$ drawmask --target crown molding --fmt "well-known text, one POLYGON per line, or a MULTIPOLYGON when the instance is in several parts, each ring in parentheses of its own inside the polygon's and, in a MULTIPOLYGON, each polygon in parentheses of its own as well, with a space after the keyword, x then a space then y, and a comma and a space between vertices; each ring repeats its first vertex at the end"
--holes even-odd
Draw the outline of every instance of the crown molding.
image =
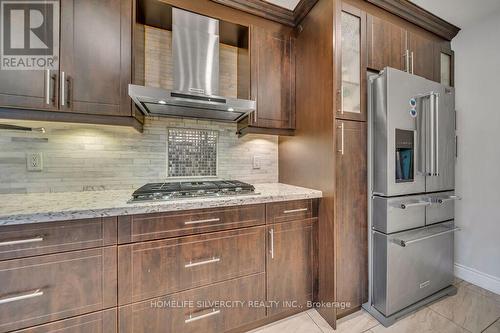
MULTIPOLYGON (((454 25, 440 18, 407 0, 364 0, 404 19, 437 35, 448 40, 453 39, 461 29, 454 25)), ((257 16, 259 16, 274 21, 293 27, 297 26, 312 8, 318 0, 301 0, 293 11, 267 2, 262 0, 210 0, 257 16)))
POLYGON ((441 37, 451 41, 456 36, 460 30, 460 28, 442 19, 407 0, 365 0, 383 9, 431 32, 441 37))
POLYGON ((307 14, 312 8, 318 0, 301 0, 293 11, 261 0, 211 0, 211 1, 231 7, 248 13, 281 23, 288 26, 295 27, 307 14))

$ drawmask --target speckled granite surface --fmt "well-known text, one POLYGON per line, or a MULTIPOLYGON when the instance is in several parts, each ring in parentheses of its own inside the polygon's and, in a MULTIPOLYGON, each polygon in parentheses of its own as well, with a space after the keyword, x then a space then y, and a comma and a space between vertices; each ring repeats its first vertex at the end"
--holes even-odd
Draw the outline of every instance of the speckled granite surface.
POLYGON ((277 183, 270 184, 255 184, 256 192, 261 194, 226 197, 217 197, 181 199, 177 200, 135 203, 126 203, 131 197, 132 191, 128 190, 84 192, 47 193, 21 194, 6 194, 0 195, 0 226, 8 225, 89 218, 99 217, 161 212, 205 208, 242 205, 313 198, 318 198, 322 196, 321 191, 277 183))

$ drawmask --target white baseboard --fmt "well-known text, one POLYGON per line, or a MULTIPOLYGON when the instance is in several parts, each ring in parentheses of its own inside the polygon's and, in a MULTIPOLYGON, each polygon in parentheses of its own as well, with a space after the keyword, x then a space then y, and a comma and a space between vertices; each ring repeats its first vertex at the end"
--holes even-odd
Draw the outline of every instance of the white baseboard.
POLYGON ((454 270, 455 276, 463 280, 483 288, 500 295, 500 278, 484 273, 472 268, 456 263, 454 265, 454 270))

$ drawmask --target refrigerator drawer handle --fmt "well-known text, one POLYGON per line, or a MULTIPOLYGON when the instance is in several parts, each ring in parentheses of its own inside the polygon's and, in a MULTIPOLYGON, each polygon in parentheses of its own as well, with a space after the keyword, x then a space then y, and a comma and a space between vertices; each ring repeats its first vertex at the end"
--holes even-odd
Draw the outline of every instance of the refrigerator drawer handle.
POLYGON ((453 196, 450 196, 446 198, 439 198, 438 197, 437 202, 441 204, 442 203, 455 200, 461 200, 462 198, 458 196, 454 195, 451 195, 453 196))
POLYGON ((399 208, 404 209, 410 208, 413 207, 425 206, 429 206, 431 203, 427 201, 419 201, 421 202, 411 203, 401 203, 399 207, 399 208))
POLYGON ((395 239, 393 241, 394 243, 402 247, 406 247, 408 245, 432 238, 442 235, 462 230, 458 227, 455 227, 455 228, 448 230, 440 232, 434 234, 419 238, 406 241, 407 240, 395 239))

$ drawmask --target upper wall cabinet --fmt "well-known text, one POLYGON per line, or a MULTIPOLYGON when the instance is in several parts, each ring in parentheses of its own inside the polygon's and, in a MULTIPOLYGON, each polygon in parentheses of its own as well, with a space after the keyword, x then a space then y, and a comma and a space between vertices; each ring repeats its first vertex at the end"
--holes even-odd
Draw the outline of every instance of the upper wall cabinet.
POLYGON ((60 78, 60 99, 59 103, 60 111, 104 115, 127 116, 131 114, 131 105, 127 92, 131 77, 131 32, 132 2, 128 0, 61 0, 61 55, 60 78))
POLYGON ((435 41, 432 40, 423 35, 408 31, 407 34, 407 47, 409 54, 405 55, 409 58, 410 65, 409 68, 411 73, 431 80, 435 80, 434 67, 434 47, 435 41))
POLYGON ((58 68, 48 70, 18 70, 2 71, 0 78, 0 108, 8 108, 1 111, 1 115, 9 118, 113 124, 120 125, 130 125, 140 128, 140 123, 132 117, 131 102, 128 96, 128 85, 131 81, 132 27, 133 0, 60 0, 57 23, 54 27, 54 39, 61 40, 56 54, 59 58, 58 68), (40 111, 58 111, 48 113, 40 111))
POLYGON ((386 67, 390 67, 402 70, 406 70, 405 56, 406 42, 406 31, 402 28, 390 22, 368 14, 367 17, 367 56, 368 58, 367 67, 376 70, 380 70, 386 67))
POLYGON ((446 41, 431 37, 428 33, 422 32, 417 32, 413 29, 409 30, 382 18, 369 14, 367 16, 367 67, 374 70, 381 70, 386 66, 398 69, 439 82, 446 84, 451 83, 453 74, 453 68, 452 64, 453 52, 445 45, 450 45, 446 41))
POLYGON ((290 36, 271 33, 259 27, 252 26, 250 30, 250 98, 256 101, 257 110, 239 124, 239 133, 266 133, 287 135, 292 134, 295 127, 295 63, 294 38, 290 36))
POLYGON ((366 24, 366 14, 360 10, 347 4, 343 3, 340 15, 340 29, 338 29, 341 51, 338 60, 340 71, 338 77, 339 96, 337 108, 337 118, 355 120, 366 120, 365 96, 366 82, 365 78, 366 64, 365 38, 366 24))

